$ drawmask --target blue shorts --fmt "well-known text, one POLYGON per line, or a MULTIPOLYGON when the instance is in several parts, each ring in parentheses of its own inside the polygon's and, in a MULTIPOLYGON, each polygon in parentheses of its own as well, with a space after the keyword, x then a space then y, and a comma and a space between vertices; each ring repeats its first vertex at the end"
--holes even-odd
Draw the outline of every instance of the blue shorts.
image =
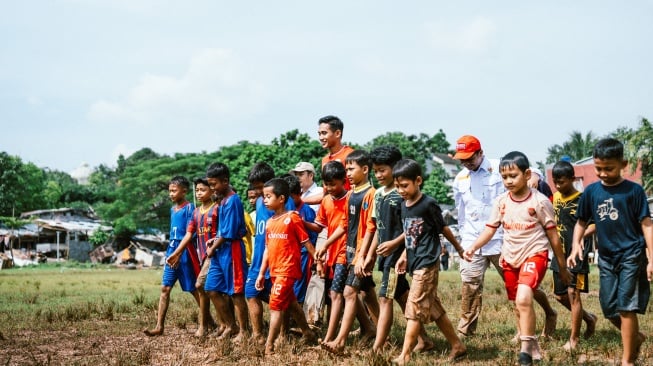
MULTIPOLYGON (((169 287, 173 287, 177 280, 178 280, 183 291, 187 292, 191 292, 195 291, 195 284, 197 277, 196 271, 193 263, 187 250, 184 250, 181 255, 177 267, 173 269, 165 263, 162 278, 162 286, 169 287)), ((172 254, 177 247, 180 241, 171 241, 171 242, 168 248, 166 257, 172 254)))
POLYGON ((244 291, 247 272, 247 266, 244 253, 245 253, 244 245, 241 240, 222 243, 211 258, 211 263, 204 287, 205 291, 218 292, 231 296, 235 294, 242 294, 244 291))
POLYGON ((312 259, 307 251, 301 251, 301 262, 302 278, 295 281, 294 288, 294 292, 298 303, 302 304, 304 302, 309 282, 310 282, 311 274, 312 259))
POLYGON ((335 264, 333 268, 333 279, 329 279, 325 280, 325 288, 327 288, 334 292, 342 294, 343 293, 347 277, 347 265, 343 264, 335 264))
POLYGON ((395 299, 400 298, 404 294, 410 289, 409 284, 406 278, 405 274, 398 275, 393 267, 384 267, 383 269, 380 287, 379 292, 379 297, 384 297, 390 299, 395 299))
POLYGON ((635 312, 640 314, 644 314, 647 307, 650 295, 650 285, 647 279, 647 275, 646 271, 647 261, 645 250, 643 249, 635 254, 624 258, 614 265, 609 263, 605 260, 599 260, 598 266, 600 271, 600 280, 599 299, 603 313, 606 318, 615 318, 620 316, 620 312, 635 312))
POLYGON ((264 286, 264 290, 260 291, 256 289, 255 284, 259 271, 249 271, 245 285, 245 295, 246 299, 257 298, 264 302, 269 303, 270 294, 272 286, 271 279, 266 275, 264 286))
POLYGON ((345 285, 352 287, 358 290, 367 292, 371 290, 376 286, 371 275, 363 277, 362 278, 355 275, 354 266, 349 264, 348 269, 348 273, 345 285))

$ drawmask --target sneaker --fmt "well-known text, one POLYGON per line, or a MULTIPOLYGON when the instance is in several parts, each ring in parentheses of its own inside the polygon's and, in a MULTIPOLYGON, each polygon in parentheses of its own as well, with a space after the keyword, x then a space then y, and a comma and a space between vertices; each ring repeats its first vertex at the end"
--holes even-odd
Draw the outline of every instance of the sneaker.
POLYGON ((533 361, 532 356, 528 354, 525 352, 520 352, 518 357, 519 363, 520 366, 529 366, 533 365, 533 361))

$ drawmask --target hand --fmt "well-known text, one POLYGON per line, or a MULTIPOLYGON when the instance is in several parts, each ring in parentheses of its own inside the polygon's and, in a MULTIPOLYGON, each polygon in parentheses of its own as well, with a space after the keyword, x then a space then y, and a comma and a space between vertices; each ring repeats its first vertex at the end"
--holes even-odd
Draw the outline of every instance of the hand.
POLYGON ((386 242, 382 242, 384 243, 381 243, 377 246, 376 253, 377 254, 381 256, 386 257, 392 254, 392 249, 394 249, 389 246, 391 245, 386 245, 386 242))
POLYGON ((649 262, 647 265, 647 278, 649 282, 651 282, 653 278, 653 262, 649 262))
POLYGON ((323 261, 324 260, 323 256, 324 257, 326 253, 326 250, 323 246, 315 251, 314 260, 317 262, 323 261))
POLYGON ((209 239, 206 243, 207 248, 210 248, 214 243, 216 239, 217 238, 213 238, 209 239))
POLYGON ((208 258, 210 258, 212 257, 214 253, 216 248, 213 246, 209 246, 211 247, 207 247, 207 251, 206 254, 208 258))
POLYGON ((363 265, 363 269, 366 275, 371 275, 373 270, 376 259, 374 255, 370 253, 365 259, 365 261, 363 265))
POLYGON ((576 245, 574 245, 570 254, 566 262, 567 267, 574 267, 578 264, 577 263, 576 259, 580 260, 584 259, 581 256, 583 252, 582 250, 578 250, 576 245))
POLYGON ((564 267, 566 268, 561 268, 559 272, 560 278, 563 283, 565 286, 569 286, 571 279, 571 274, 568 269, 568 268, 564 267))
POLYGON ((170 268, 175 269, 176 269, 179 264, 179 259, 180 256, 173 253, 173 254, 169 256, 166 260, 166 263, 170 268))
POLYGON ((360 257, 357 261, 357 263, 354 268, 354 272, 357 277, 361 278, 365 276, 365 273, 363 264, 361 264, 362 260, 360 257))
POLYGON ((255 285, 255 289, 258 291, 262 291, 264 290, 264 286, 265 280, 264 275, 260 274, 259 275, 256 280, 255 285))
POLYGON ((465 251, 464 251, 463 255, 463 259, 464 259, 469 262, 471 262, 473 258, 474 254, 474 251, 470 249, 465 251))
POLYGON ((396 273, 399 274, 404 274, 406 273, 407 265, 407 260, 405 256, 401 256, 396 263, 395 268, 396 273))
POLYGON ((323 278, 325 277, 325 274, 324 267, 321 261, 317 261, 316 268, 316 273, 318 277, 323 278))

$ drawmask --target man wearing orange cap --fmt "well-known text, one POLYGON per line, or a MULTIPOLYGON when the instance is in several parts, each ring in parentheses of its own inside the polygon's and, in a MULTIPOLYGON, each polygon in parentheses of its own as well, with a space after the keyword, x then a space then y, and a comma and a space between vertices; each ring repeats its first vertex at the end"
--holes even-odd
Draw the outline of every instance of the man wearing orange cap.
MULTIPOLYGON (((475 136, 465 135, 456 140, 456 153, 453 158, 459 160, 463 168, 454 179, 453 192, 456 207, 458 211, 458 227, 461 238, 460 243, 464 250, 468 249, 484 229, 491 212, 494 199, 505 191, 504 185, 498 169, 498 160, 485 158, 480 142, 475 136)), ((482 306, 482 297, 484 274, 491 263, 503 278, 503 272, 499 261, 503 239, 503 231, 500 227, 486 246, 474 253, 471 263, 464 260, 459 261, 462 284, 461 315, 457 330, 461 336, 470 336, 474 334, 482 306)), ((538 289, 534 294, 535 299, 544 309, 546 316, 545 328, 543 332, 543 336, 550 336, 555 329, 557 317, 556 312, 552 309, 544 292, 538 289)))

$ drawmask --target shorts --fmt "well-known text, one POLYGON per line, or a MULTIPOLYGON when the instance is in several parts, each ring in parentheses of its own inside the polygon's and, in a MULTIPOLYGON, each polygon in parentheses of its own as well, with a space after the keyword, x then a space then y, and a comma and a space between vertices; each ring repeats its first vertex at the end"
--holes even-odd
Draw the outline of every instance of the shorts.
POLYGON ((196 288, 199 288, 204 289, 205 284, 208 273, 210 266, 211 260, 207 256, 204 261, 201 267, 201 269, 196 281, 196 288))
POLYGON ((578 273, 570 272, 570 282, 568 286, 566 286, 563 284, 558 271, 552 271, 553 275, 553 286, 554 294, 559 296, 563 296, 568 294, 568 289, 573 289, 578 290, 583 293, 589 293, 589 282, 588 284, 589 277, 587 273, 578 273))
POLYGON ((241 240, 224 242, 216 251, 211 259, 211 264, 207 276, 205 286, 205 291, 218 292, 226 294, 230 296, 244 293, 247 274, 247 268, 244 245, 241 240))
POLYGON ((380 287, 379 292, 379 297, 384 297, 388 299, 392 299, 399 298, 405 293, 409 290, 409 285, 407 280, 405 274, 397 274, 394 268, 390 267, 385 267, 383 269, 380 287))
POLYGON ((312 273, 311 268, 313 261, 311 257, 308 252, 302 251, 301 256, 301 264, 302 278, 295 281, 294 288, 295 293, 297 300, 300 304, 304 303, 307 290, 311 277, 312 273))
POLYGON ((328 272, 332 274, 332 276, 326 276, 325 283, 325 288, 340 294, 344 292, 345 283, 347 278, 347 266, 344 264, 336 264, 332 267, 326 267, 328 272))
POLYGON ((439 262, 429 267, 414 270, 412 274, 412 280, 405 309, 405 319, 417 320, 424 324, 430 323, 432 321, 437 321, 440 317, 446 313, 437 294, 438 281, 439 275, 439 262))
POLYGON ((367 292, 371 290, 376 286, 371 275, 369 276, 359 277, 355 275, 354 269, 354 265, 349 265, 348 267, 347 278, 345 284, 346 285, 361 291, 367 292))
MULTIPOLYGON (((180 286, 184 292, 191 292, 195 291, 195 284, 199 271, 199 262, 195 251, 195 258, 191 257, 190 249, 195 250, 192 245, 183 251, 179 259, 179 263, 175 269, 166 264, 164 266, 162 278, 162 286, 169 287, 173 287, 178 279, 180 286)), ((173 253, 180 241, 171 241, 167 256, 173 253)))
POLYGON ((501 254, 485 255, 474 254, 470 263, 465 260, 459 260, 459 269, 462 282, 467 283, 482 283, 484 280, 484 276, 491 263, 495 267, 501 276, 503 275, 500 260, 501 254))
POLYGON ((605 260, 600 260, 598 264, 600 272, 600 280, 599 299, 603 313, 606 318, 612 318, 619 317, 621 312, 635 312, 640 314, 644 314, 650 297, 650 285, 647 279, 647 274, 646 272, 647 260, 644 248, 636 254, 624 258, 615 265, 609 263, 605 260))
POLYGON ((516 298, 517 289, 519 284, 526 285, 533 289, 537 289, 544 278, 548 265, 548 250, 544 250, 528 258, 518 267, 514 268, 502 259, 501 263, 503 270, 505 286, 509 300, 514 301, 516 298))
POLYGON ((269 308, 273 311, 285 311, 296 299, 294 291, 294 285, 295 279, 287 277, 275 277, 271 279, 272 285, 269 300, 269 308))
POLYGON ((270 292, 272 287, 272 282, 270 278, 265 278, 264 285, 264 289, 259 291, 255 287, 256 278, 257 274, 253 277, 248 275, 245 286, 245 295, 246 299, 254 298, 258 298, 260 300, 264 302, 269 303, 270 296, 270 292))

